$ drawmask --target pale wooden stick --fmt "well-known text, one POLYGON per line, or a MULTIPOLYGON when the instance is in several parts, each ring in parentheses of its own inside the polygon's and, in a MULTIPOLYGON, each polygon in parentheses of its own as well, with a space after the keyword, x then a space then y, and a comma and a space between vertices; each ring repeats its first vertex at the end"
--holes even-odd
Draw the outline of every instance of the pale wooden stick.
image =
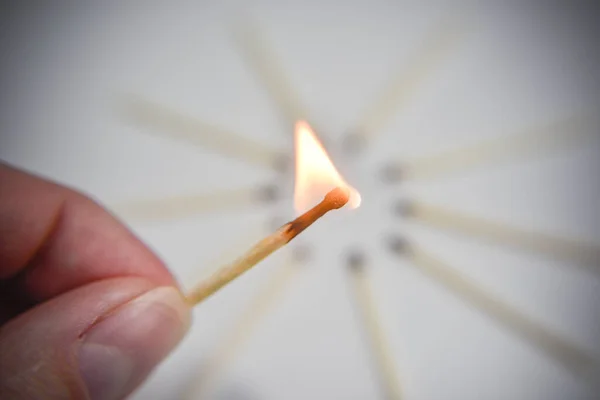
POLYGON ((254 71, 276 103, 290 127, 293 127, 298 120, 310 120, 305 106, 301 104, 296 92, 292 88, 291 84, 279 60, 267 44, 265 37, 257 26, 246 21, 233 32, 235 41, 245 57, 247 58, 248 64, 254 71))
POLYGON ((363 260, 356 258, 350 262, 351 278, 353 293, 356 298, 362 320, 367 333, 371 342, 375 359, 379 368, 381 383, 386 394, 386 398, 390 400, 398 400, 402 398, 401 385, 399 379, 399 374, 397 370, 388 344, 381 326, 380 320, 373 297, 370 279, 364 269, 363 260))
POLYGON ((468 303, 476 307, 520 336, 544 352, 577 377, 588 380, 597 367, 597 362, 595 358, 576 345, 547 329, 499 299, 491 295, 464 276, 416 245, 407 243, 400 238, 391 243, 392 249, 408 258, 420 270, 468 303))
MULTIPOLYGON (((257 241, 257 238, 265 237, 272 229, 271 222, 267 221, 264 225, 256 227, 247 231, 241 236, 231 241, 233 242, 218 254, 219 255, 208 262, 204 262, 192 271, 199 271, 199 273, 194 272, 194 276, 187 277, 183 282, 197 282, 208 277, 217 271, 219 266, 228 262, 245 249, 257 241)), ((185 287, 186 290, 192 288, 188 287, 185 287)))
POLYGON ((230 264, 219 269, 207 279, 199 283, 186 297, 188 301, 191 305, 195 305, 201 302, 229 283, 249 270, 265 258, 274 252, 287 244, 290 239, 287 233, 289 228, 286 224, 274 233, 261 240, 242 256, 230 264))
POLYGON ((594 133, 589 123, 588 115, 577 114, 545 125, 532 128, 527 131, 512 135, 499 137, 481 142, 468 147, 447 151, 436 155, 398 164, 394 167, 400 171, 399 178, 404 180, 427 179, 462 170, 487 163, 501 161, 517 156, 530 156, 556 149, 562 150, 568 146, 583 143, 583 139, 591 139, 594 133))
POLYGON ((476 237, 482 238, 509 246, 543 254, 550 257, 562 259, 580 265, 592 268, 594 272, 600 273, 600 245, 579 240, 542 233, 523 229, 506 224, 489 220, 417 201, 406 202, 405 211, 406 215, 433 226, 452 230, 476 237))
POLYGON ((277 268, 261 290, 257 292, 254 298, 250 299, 247 309, 242 313, 241 317, 227 333, 227 335, 208 360, 204 373, 195 380, 188 396, 189 400, 195 399, 199 400, 207 398, 216 388, 220 377, 250 338, 261 320, 279 300, 294 277, 298 270, 297 260, 292 256, 288 256, 285 264, 277 268))
POLYGON ((177 140, 182 140, 195 145, 204 146, 217 151, 222 154, 256 165, 273 169, 280 169, 282 161, 284 157, 283 153, 251 140, 245 137, 207 123, 199 119, 182 114, 165 106, 138 98, 130 98, 125 105, 124 110, 126 117, 153 128, 152 132, 166 135, 177 140))
POLYGON ((442 62, 444 57, 450 54, 450 50, 457 44, 462 32, 458 25, 456 20, 447 19, 438 24, 435 29, 430 32, 423 44, 409 60, 407 65, 402 67, 390 81, 379 98, 356 125, 357 133, 369 139, 381 131, 402 103, 406 103, 424 81, 442 62))
POLYGON ((156 220, 176 219, 196 214, 226 210, 234 208, 241 208, 255 204, 277 200, 277 194, 274 186, 242 188, 221 191, 208 194, 174 196, 160 199, 140 200, 116 205, 112 207, 115 212, 128 220, 135 222, 142 222, 156 220))

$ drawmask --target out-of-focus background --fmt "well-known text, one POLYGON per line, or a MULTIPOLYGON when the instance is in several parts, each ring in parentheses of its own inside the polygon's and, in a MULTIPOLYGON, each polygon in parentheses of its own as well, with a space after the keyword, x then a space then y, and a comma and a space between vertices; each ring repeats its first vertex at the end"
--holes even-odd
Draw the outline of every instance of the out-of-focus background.
POLYGON ((305 118, 320 136, 342 175, 362 193, 362 207, 329 215, 293 243, 195 309, 192 331, 179 348, 132 398, 137 399, 381 399, 385 398, 426 399, 592 399, 599 394, 594 388, 600 355, 600 207, 600 142, 598 118, 600 52, 596 9, 576 2, 486 2, 334 1, 239 1, 213 2, 18 2, 3 6, 0 41, 0 159, 80 189, 116 212, 170 267, 186 289, 281 222, 293 217, 293 171, 282 167, 293 158, 293 123, 305 118), (421 249, 398 255, 390 247, 391 238, 402 239, 421 249), (349 255, 363 256, 362 272, 348 272, 349 255))

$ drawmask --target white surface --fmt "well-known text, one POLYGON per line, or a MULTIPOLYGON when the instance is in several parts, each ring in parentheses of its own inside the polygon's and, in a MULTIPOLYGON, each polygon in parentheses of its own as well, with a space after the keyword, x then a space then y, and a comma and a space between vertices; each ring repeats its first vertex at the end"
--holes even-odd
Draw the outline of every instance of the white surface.
MULTIPOLYGON (((432 182, 390 187, 380 182, 378 171, 388 160, 421 156, 542 123, 594 104, 598 90, 598 52, 581 17, 557 8, 491 6, 458 12, 470 22, 465 41, 421 87, 360 159, 344 158, 337 147, 329 149, 342 174, 362 193, 363 205, 358 211, 332 215, 304 233, 303 242, 311 245, 314 256, 252 336, 223 378, 223 388, 240 383, 246 399, 363 399, 380 397, 377 379, 351 305, 343 259, 346 250, 354 245, 368 253, 377 299, 407 399, 577 399, 591 396, 582 386, 544 356, 493 321, 469 307, 385 250, 383 239, 391 232, 406 232, 442 258, 531 315, 600 355, 600 280, 567 265, 469 240, 391 218, 389 209, 396 196, 406 194, 519 225, 599 241, 600 223, 597 201, 600 190, 600 143, 547 157, 477 169, 432 182)), ((3 39, 2 98, 0 157, 4 160, 77 187, 109 205, 122 200, 211 191, 274 181, 276 175, 198 148, 146 134, 143 129, 123 123, 115 113, 120 94, 135 93, 291 152, 292 134, 269 97, 233 47, 227 31, 241 3, 146 3, 98 2, 93 5, 42 6, 3 28, 12 33, 3 39)), ((430 5, 365 1, 317 3, 303 2, 253 7, 300 96, 328 138, 341 138, 379 91, 395 68, 408 58, 443 8, 430 5)), ((292 193, 275 210, 263 208, 189 217, 182 221, 139 225, 132 227, 172 268, 187 287, 227 248, 272 215, 292 216, 292 193)), ((284 258, 278 254, 195 310, 194 326, 188 338, 134 397, 140 399, 170 399, 198 374, 197 368, 241 312, 246 299, 284 258)))

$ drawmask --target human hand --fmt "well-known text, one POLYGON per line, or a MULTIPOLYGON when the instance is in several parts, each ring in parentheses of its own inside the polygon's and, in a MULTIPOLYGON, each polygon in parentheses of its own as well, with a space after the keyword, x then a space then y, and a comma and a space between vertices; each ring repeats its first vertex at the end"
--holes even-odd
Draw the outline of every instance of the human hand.
POLYGON ((0 399, 79 399, 108 400, 124 398, 136 388, 183 337, 189 325, 190 310, 177 288, 174 280, 160 260, 120 223, 93 201, 76 192, 9 167, 0 163, 0 399))

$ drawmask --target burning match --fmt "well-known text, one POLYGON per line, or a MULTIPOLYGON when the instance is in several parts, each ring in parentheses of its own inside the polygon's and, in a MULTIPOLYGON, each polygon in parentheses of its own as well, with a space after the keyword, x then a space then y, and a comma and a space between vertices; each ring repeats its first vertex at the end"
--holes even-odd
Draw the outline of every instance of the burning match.
POLYGON ((187 297, 187 300, 194 305, 202 301, 250 269, 265 258, 288 243, 329 211, 343 207, 349 201, 350 195, 349 190, 338 187, 328 193, 320 203, 294 220, 285 224, 274 233, 260 241, 242 256, 231 264, 220 269, 194 289, 187 297))
POLYGON ((186 296, 187 302, 196 305, 247 271, 274 252, 284 246, 329 211, 341 208, 347 204, 354 208, 358 207, 360 203, 360 194, 344 181, 329 158, 325 150, 308 124, 304 122, 297 122, 295 132, 296 162, 296 176, 294 200, 296 210, 300 212, 307 209, 303 214, 282 226, 272 234, 257 243, 238 259, 218 270, 201 283, 186 296), (310 208, 316 196, 323 193, 326 186, 328 191, 318 204, 310 208))

